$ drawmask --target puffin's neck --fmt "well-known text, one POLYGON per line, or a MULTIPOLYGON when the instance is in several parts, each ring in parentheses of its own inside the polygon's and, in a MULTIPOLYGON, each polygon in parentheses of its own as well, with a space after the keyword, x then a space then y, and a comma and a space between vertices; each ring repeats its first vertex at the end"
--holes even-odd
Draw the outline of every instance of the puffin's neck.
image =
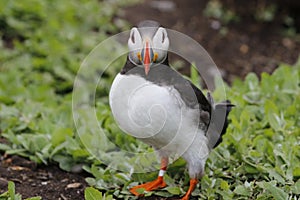
POLYGON ((136 67, 136 65, 132 63, 129 59, 129 56, 127 56, 127 59, 124 66, 123 67, 120 72, 120 74, 124 75, 125 74, 131 70, 136 67))

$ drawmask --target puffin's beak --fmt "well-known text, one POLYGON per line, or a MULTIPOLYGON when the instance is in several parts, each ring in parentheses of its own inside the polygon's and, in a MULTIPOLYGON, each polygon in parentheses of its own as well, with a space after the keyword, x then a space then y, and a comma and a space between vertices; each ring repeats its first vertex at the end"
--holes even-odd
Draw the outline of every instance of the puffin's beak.
POLYGON ((150 70, 150 66, 152 62, 153 52, 152 47, 151 49, 150 45, 148 41, 146 41, 144 49, 143 61, 145 72, 145 73, 147 76, 150 70))

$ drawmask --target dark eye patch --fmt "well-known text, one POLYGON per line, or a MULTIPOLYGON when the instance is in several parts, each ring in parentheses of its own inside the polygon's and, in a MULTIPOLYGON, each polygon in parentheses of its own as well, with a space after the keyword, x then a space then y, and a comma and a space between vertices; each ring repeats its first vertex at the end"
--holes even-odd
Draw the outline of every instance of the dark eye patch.
POLYGON ((162 33, 162 43, 164 43, 165 37, 165 33, 163 31, 162 33))
POLYGON ((135 43, 135 40, 134 33, 132 33, 131 38, 132 42, 135 43))

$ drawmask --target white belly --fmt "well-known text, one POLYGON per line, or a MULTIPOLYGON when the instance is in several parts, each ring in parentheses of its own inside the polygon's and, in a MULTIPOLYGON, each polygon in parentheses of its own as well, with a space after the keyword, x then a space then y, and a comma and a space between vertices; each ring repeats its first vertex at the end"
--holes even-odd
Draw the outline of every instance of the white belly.
POLYGON ((122 75, 118 74, 115 79, 110 90, 109 101, 115 120, 123 131, 141 140, 159 150, 166 152, 173 152, 181 155, 193 142, 195 138, 204 137, 204 132, 198 129, 199 112, 198 109, 192 109, 186 106, 182 100, 179 93, 171 86, 167 86, 161 87, 138 76, 134 75, 122 75))

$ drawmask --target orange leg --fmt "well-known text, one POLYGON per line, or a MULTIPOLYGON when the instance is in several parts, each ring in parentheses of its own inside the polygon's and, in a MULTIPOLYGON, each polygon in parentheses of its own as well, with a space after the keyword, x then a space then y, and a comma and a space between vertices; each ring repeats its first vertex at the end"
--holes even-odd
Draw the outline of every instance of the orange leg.
POLYGON ((168 163, 168 158, 162 158, 161 161, 161 169, 158 178, 155 180, 147 183, 132 187, 130 190, 131 193, 137 196, 142 196, 143 194, 138 193, 136 190, 144 187, 145 191, 150 191, 166 187, 167 186, 164 180, 163 179, 164 171, 165 173, 168 163))
POLYGON ((188 190, 184 196, 181 200, 189 200, 190 197, 196 186, 198 182, 198 180, 196 179, 190 179, 190 185, 188 190))

